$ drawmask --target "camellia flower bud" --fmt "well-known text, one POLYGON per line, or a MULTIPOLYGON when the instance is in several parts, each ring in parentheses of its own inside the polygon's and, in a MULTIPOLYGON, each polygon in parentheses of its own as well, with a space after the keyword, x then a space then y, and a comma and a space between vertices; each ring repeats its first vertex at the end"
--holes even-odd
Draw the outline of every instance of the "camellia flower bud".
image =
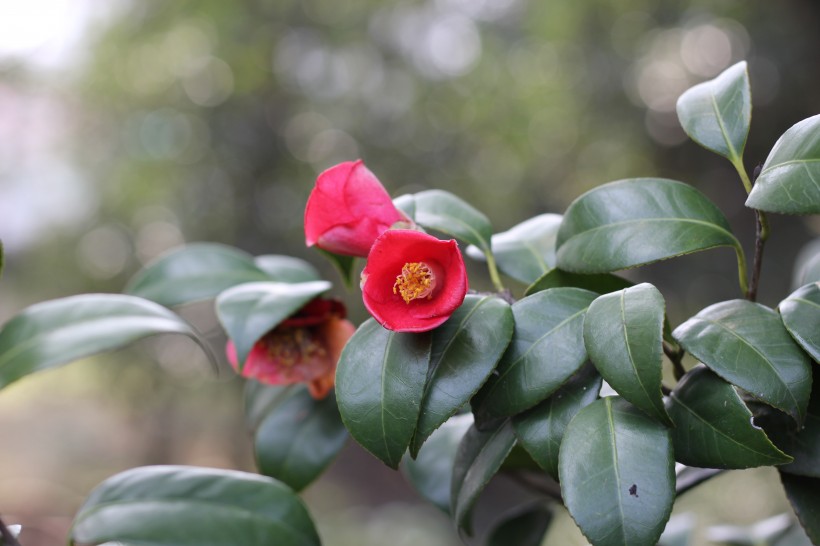
POLYGON ((463 301, 468 287, 467 276, 462 256, 455 240, 444 241, 419 231, 394 229, 385 232, 375 242, 368 256, 361 282, 364 305, 380 324, 388 329, 399 332, 420 332, 432 330, 447 320, 463 301))
MULTIPOLYGON (((344 346, 355 330, 354 325, 345 319, 346 311, 343 304, 339 301, 316 298, 262 337, 253 347, 241 371, 241 375, 271 385, 283 385, 306 382, 311 395, 318 400, 324 398, 333 387, 337 362, 344 346)), ((228 360, 235 369, 239 368, 234 344, 229 340, 226 349, 228 360)))
POLYGON ((378 236, 399 222, 412 227, 412 221, 396 208, 387 192, 374 174, 365 167, 362 160, 345 162, 330 168, 320 174, 309 197, 305 212, 305 233, 307 246, 315 245, 324 250, 338 254, 365 257, 378 236))

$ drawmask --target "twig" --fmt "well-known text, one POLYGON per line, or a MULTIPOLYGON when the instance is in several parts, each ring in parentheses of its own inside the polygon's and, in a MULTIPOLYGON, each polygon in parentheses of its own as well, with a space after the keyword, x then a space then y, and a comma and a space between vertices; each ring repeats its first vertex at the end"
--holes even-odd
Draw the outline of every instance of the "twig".
POLYGON ((16 538, 6 526, 0 517, 0 539, 2 540, 1 544, 4 546, 21 546, 20 542, 16 538))
POLYGON ((686 371, 682 364, 682 360, 685 354, 685 350, 682 348, 675 349, 667 342, 663 340, 662 346, 665 354, 669 359, 672 364, 675 379, 680 380, 686 373, 686 371))
POLYGON ((686 467, 676 475, 676 495, 679 496, 698 485, 726 471, 722 469, 698 468, 686 467))
MULTIPOLYGON (((752 277, 750 283, 746 296, 749 301, 756 301, 760 275, 761 270, 764 245, 768 237, 769 233, 768 221, 763 211, 756 210, 756 230, 755 251, 753 263, 752 277)), ((752 180, 752 186, 761 172, 762 165, 758 164, 753 173, 752 180)))

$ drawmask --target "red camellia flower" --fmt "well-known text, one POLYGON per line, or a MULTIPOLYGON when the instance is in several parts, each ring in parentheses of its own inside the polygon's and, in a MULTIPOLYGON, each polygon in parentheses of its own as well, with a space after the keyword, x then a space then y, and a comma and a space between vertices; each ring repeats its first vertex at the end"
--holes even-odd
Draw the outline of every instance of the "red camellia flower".
MULTIPOLYGON (((293 315, 279 324, 256 343, 250 352, 240 375, 273 385, 284 385, 296 383, 306 383, 310 393, 315 399, 323 399, 334 385, 336 365, 342 350, 356 328, 345 318, 346 312, 343 304, 337 301, 317 298, 310 302, 293 315)), ((226 349, 228 359, 232 366, 238 370, 238 363, 234 344, 229 340, 226 349)))
POLYGON ((346 162, 330 168, 320 174, 309 197, 305 212, 305 233, 307 246, 315 245, 324 250, 338 254, 365 257, 378 236, 397 223, 412 225, 411 221, 393 205, 391 198, 374 174, 365 167, 362 160, 346 162))
POLYGON ((422 232, 412 230, 394 229, 385 232, 376 240, 368 256, 361 283, 364 304, 369 311, 385 328, 399 332, 421 332, 430 330, 442 324, 463 302, 468 286, 464 262, 455 240, 443 241, 422 232))

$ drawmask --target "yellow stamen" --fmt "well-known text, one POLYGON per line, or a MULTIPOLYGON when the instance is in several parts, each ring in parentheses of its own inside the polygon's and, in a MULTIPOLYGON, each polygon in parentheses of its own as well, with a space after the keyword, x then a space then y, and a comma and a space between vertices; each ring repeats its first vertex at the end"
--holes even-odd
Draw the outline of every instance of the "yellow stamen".
POLYGON ((425 298, 430 299, 434 290, 436 284, 434 271, 424 262, 407 263, 403 266, 401 275, 397 276, 393 288, 393 294, 400 294, 403 299, 407 304, 416 299, 425 298))

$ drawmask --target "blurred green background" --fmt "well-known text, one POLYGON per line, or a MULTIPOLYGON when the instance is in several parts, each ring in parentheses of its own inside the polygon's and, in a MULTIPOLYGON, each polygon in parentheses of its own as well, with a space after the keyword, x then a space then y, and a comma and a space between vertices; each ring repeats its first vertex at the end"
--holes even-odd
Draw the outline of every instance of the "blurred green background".
MULTIPOLYGON (((751 257, 755 219, 743 206, 744 190, 727 162, 686 140, 673 109, 679 93, 742 59, 749 61, 753 98, 752 130, 745 155, 750 172, 789 126, 820 111, 820 4, 814 0, 765 2, 686 0, 674 3, 649 1, 443 0, 388 2, 365 0, 128 1, 34 0, 0 4, 0 237, 7 248, 6 267, 0 287, 0 321, 34 302, 79 292, 118 292, 137 269, 169 248, 191 241, 222 241, 256 254, 279 253, 307 258, 336 281, 333 269, 303 245, 302 210, 317 173, 340 161, 362 157, 393 195, 439 187, 465 198, 489 216, 498 232, 541 212, 562 212, 579 193, 618 178, 659 175, 695 184, 723 209, 751 257)), ((0 514, 23 525, 25 546, 59 543, 79 503, 93 485, 119 470, 142 464, 194 464, 254 469, 248 437, 241 425, 241 383, 228 372, 213 374, 192 342, 163 338, 17 383, 0 394, 0 514)), ((419 501, 398 476, 350 445, 326 477, 306 492, 327 546, 383 544, 458 544, 446 518, 419 501)), ((722 248, 629 272, 630 277, 655 283, 664 294, 673 326, 711 302, 739 297, 732 251, 722 248)), ((788 510, 773 472, 757 471, 724 476, 682 501, 676 512, 695 511, 700 531, 709 523, 748 522, 788 510)), ((759 300, 773 306, 790 291, 793 258, 801 246, 820 233, 818 218, 773 217, 759 300)), ((216 344, 223 344, 211 309, 199 304, 182 311, 216 344)), ((548 544, 582 543, 567 516, 562 516, 548 544)), ((482 513, 486 521, 514 491, 502 484, 482 513)), ((356 294, 338 289, 357 321, 365 316, 356 294)), ((471 268, 471 285, 490 286, 480 266, 471 268)))

